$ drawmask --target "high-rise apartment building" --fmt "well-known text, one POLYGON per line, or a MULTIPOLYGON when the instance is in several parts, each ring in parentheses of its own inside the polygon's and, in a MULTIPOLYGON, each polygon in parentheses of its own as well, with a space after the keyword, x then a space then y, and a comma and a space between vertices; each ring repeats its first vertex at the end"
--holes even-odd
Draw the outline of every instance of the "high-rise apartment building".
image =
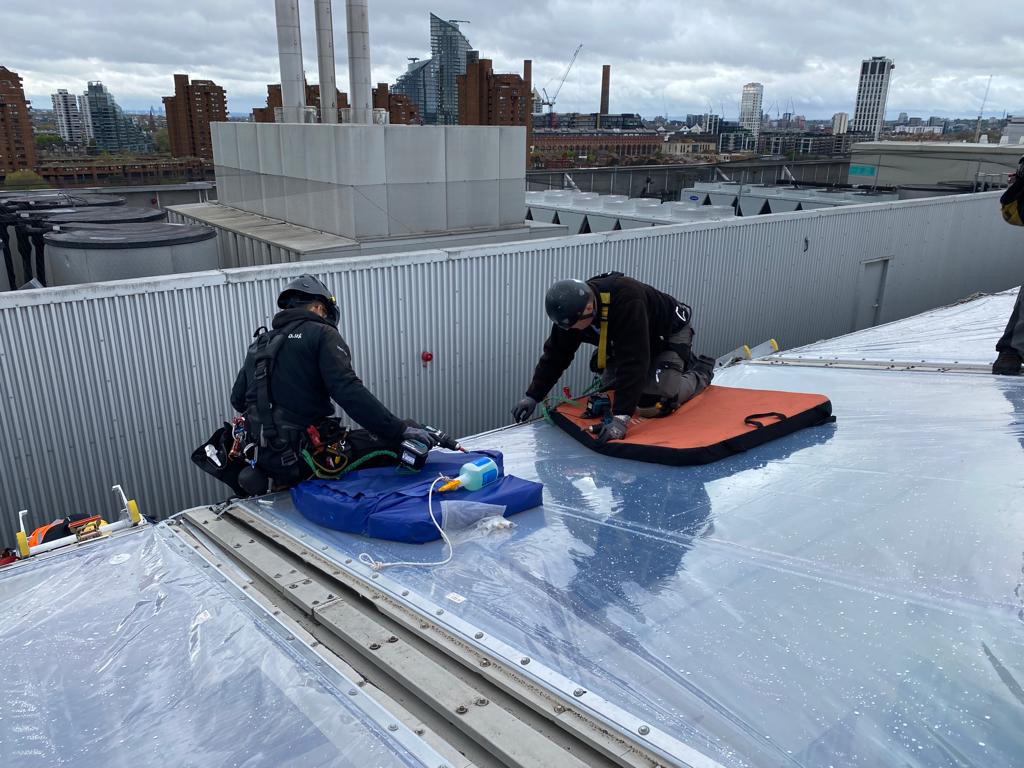
POLYGON ((716 114, 706 113, 704 115, 700 116, 699 125, 703 126, 703 129, 706 134, 713 135, 718 135, 721 131, 720 121, 720 116, 716 114))
POLYGON ((416 108, 421 120, 425 124, 437 124, 438 108, 438 92, 437 81, 432 59, 419 60, 414 58, 407 67, 407 71, 398 78, 391 90, 392 94, 404 94, 416 108))
POLYGON ((847 112, 838 112, 833 115, 832 122, 832 135, 842 135, 847 133, 848 129, 849 117, 847 112))
POLYGON ((544 111, 544 103, 541 95, 538 90, 534 87, 532 91, 532 113, 535 115, 541 115, 544 111))
POLYGON ((210 122, 227 122, 226 94, 223 88, 209 80, 195 80, 190 83, 188 74, 174 74, 175 95, 163 97, 171 154, 175 157, 198 157, 213 160, 210 126, 210 122))
POLYGON ((446 21, 431 13, 430 17, 432 66, 435 70, 438 108, 436 124, 457 124, 459 112, 457 77, 465 74, 468 54, 471 49, 470 43, 461 32, 456 21, 446 21))
POLYGON ((32 168, 36 163, 34 139, 29 111, 30 104, 25 98, 21 77, 17 73, 0 66, 0 171, 8 171, 32 168))
POLYGON ((739 121, 740 127, 751 132, 756 136, 760 130, 762 119, 763 85, 755 82, 743 85, 739 121))
POLYGON ((416 124, 420 122, 418 109, 405 94, 391 92, 387 83, 378 83, 377 87, 372 90, 372 100, 373 108, 386 110, 388 114, 388 120, 390 124, 416 124))
POLYGON ((894 65, 891 59, 883 57, 874 57, 863 60, 851 129, 855 133, 871 133, 876 141, 879 138, 884 120, 887 98, 891 75, 894 65))
POLYGON ((81 146, 86 145, 92 137, 91 128, 91 122, 88 117, 88 102, 81 97, 71 94, 65 89, 61 89, 50 95, 54 111, 58 132, 65 143, 81 146))
POLYGON ((132 120, 125 114, 112 95, 101 82, 89 82, 85 95, 93 137, 98 148, 111 152, 151 152, 155 149, 152 139, 132 120))
POLYGON ((430 17, 431 58, 424 60, 411 58, 407 71, 398 78, 390 92, 405 95, 416 108, 423 124, 457 124, 459 120, 459 104, 458 77, 466 72, 467 58, 472 46, 461 32, 456 20, 446 21, 432 13, 430 17))
POLYGON ((457 78, 458 89, 459 125, 531 125, 531 121, 532 61, 524 61, 524 74, 494 74, 491 59, 479 59, 477 51, 470 51, 467 60, 466 73, 457 78))

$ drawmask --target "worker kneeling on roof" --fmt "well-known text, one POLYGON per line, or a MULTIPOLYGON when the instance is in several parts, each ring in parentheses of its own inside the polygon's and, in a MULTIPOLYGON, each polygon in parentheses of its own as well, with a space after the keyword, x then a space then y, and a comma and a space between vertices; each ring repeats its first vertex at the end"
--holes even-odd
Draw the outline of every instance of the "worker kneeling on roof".
POLYGON ((281 310, 273 318, 271 330, 259 329, 231 390, 231 405, 244 416, 244 457, 250 464, 239 474, 239 484, 253 496, 268 491, 268 477, 279 487, 291 486, 314 475, 322 477, 339 474, 354 462, 379 452, 384 463, 395 463, 411 451, 421 450, 423 462, 429 449, 449 438, 442 432, 399 419, 365 387, 353 369, 350 349, 338 331, 339 309, 328 287, 312 276, 306 274, 289 283, 276 301, 281 310), (332 399, 366 430, 346 430, 333 415, 332 399))
POLYGON ((530 418, 539 400, 544 398, 570 364, 582 343, 597 345, 590 368, 601 375, 602 389, 614 391, 612 416, 602 427, 598 438, 600 442, 625 438, 631 416, 656 417, 668 415, 707 387, 713 376, 714 359, 693 354, 692 345, 694 334, 689 306, 650 286, 614 271, 586 280, 562 280, 555 282, 547 292, 545 306, 553 326, 524 397, 513 409, 512 414, 519 423, 530 418))

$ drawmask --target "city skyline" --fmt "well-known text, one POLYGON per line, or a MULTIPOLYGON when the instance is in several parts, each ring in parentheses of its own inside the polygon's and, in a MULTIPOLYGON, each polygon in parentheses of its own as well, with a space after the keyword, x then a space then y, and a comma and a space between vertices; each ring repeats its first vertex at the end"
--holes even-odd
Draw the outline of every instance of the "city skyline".
MULTIPOLYGON (((890 89, 886 119, 904 111, 917 116, 967 116, 978 113, 989 74, 994 74, 985 115, 1024 113, 1024 64, 1017 52, 1024 43, 949 3, 940 3, 947 11, 870 4, 864 9, 835 8, 824 19, 801 2, 767 10, 750 3, 717 14, 703 9, 683 12, 671 5, 640 2, 626 18, 614 3, 587 4, 587 13, 570 13, 574 0, 557 5, 530 1, 515 7, 477 2, 413 3, 402 0, 371 6, 373 80, 394 83, 410 56, 428 57, 429 14, 471 20, 463 29, 481 55, 493 60, 495 71, 519 71, 523 58, 534 60, 534 83, 540 88, 559 78, 576 43, 585 45, 560 95, 556 111, 596 112, 600 97, 601 64, 612 64, 610 111, 679 117, 688 112, 712 112, 736 120, 742 84, 753 81, 764 83, 763 109, 772 118, 786 111, 824 120, 841 111, 853 113, 861 60, 883 55, 900 63, 890 89)), ((227 90, 229 113, 242 114, 264 103, 267 83, 278 82, 272 3, 229 0, 212 4, 181 0, 171 13, 162 7, 142 10, 124 0, 77 3, 64 10, 62 26, 49 25, 43 8, 23 0, 9 0, 1 12, 8 30, 4 65, 22 74, 32 106, 46 110, 58 88, 80 93, 89 80, 102 80, 127 111, 159 110, 174 72, 187 72, 195 79, 212 79, 227 90), (43 24, 49 32, 42 46, 37 33, 43 24)), ((303 25, 305 65, 309 82, 317 82, 312 22, 303 25)), ((343 20, 335 31, 338 83, 347 81, 343 20)))

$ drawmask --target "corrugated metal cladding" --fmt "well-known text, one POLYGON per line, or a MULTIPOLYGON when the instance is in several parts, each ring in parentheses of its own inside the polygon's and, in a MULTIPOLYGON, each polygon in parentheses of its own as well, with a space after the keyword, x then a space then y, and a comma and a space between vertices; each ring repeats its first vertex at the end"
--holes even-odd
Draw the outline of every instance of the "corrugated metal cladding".
MULTIPOLYGON (((278 246, 256 238, 217 227, 218 250, 221 268, 252 267, 297 262, 301 260, 301 255, 296 251, 278 246)), ((208 223, 173 211, 167 211, 169 223, 200 225, 208 226, 208 223)))
MULTIPOLYGON (((311 270, 334 287, 342 310, 340 329, 353 348, 357 370, 370 388, 395 411, 465 435, 509 422, 508 409, 522 394, 546 333, 542 294, 553 279, 619 270, 667 290, 694 306, 698 350, 712 354, 775 336, 785 348, 852 331, 855 326, 904 317, 980 291, 999 291, 1024 282, 1024 236, 1000 220, 995 192, 687 225, 670 226, 485 247, 252 268, 0 294, 0 542, 11 541, 18 509, 29 508, 33 525, 78 508, 112 512, 111 484, 121 482, 149 515, 165 516, 187 506, 223 498, 223 490, 190 464, 189 452, 231 414, 227 394, 254 328, 270 322, 277 292, 295 275, 311 270), (435 357, 427 366, 420 361, 425 350, 435 357)), ((584 354, 565 379, 575 387, 586 382, 584 354)))

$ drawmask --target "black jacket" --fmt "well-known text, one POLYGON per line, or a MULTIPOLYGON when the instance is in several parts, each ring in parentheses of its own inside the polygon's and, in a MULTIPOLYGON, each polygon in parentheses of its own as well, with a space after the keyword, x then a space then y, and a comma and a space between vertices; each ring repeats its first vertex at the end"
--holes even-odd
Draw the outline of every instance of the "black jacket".
MULTIPOLYGON (((315 425, 333 414, 332 399, 355 421, 384 440, 399 440, 406 426, 368 391, 353 369, 349 347, 335 328, 318 315, 303 309, 286 309, 274 315, 272 326, 276 330, 288 328, 288 334, 275 360, 270 385, 270 397, 273 404, 288 411, 294 420, 303 422, 298 426, 315 425)), ((236 411, 256 416, 255 363, 251 349, 232 387, 231 402, 236 411)))
MULTIPOLYGON (((665 339, 689 322, 688 309, 683 309, 676 299, 648 285, 617 273, 593 277, 587 281, 598 300, 593 322, 584 330, 565 330, 553 325, 526 394, 539 402, 544 398, 570 364, 581 343, 598 345, 601 310, 600 293, 610 293, 608 325, 607 365, 615 371, 615 397, 613 410, 615 414, 632 415, 651 372, 653 358, 666 347, 665 339)), ((692 364, 689 353, 681 355, 687 368, 692 364)))

